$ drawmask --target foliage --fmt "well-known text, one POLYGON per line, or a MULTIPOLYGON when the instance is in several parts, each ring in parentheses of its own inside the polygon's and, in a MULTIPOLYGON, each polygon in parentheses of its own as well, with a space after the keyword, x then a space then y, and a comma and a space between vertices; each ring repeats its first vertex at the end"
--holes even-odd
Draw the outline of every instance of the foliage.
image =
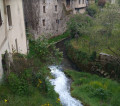
POLYGON ((78 37, 88 33, 90 31, 86 30, 86 29, 92 25, 92 20, 89 16, 85 15, 78 14, 74 16, 69 20, 69 21, 67 25, 68 25, 68 29, 70 32, 72 38, 78 37))
POLYGON ((13 56, 13 60, 14 66, 10 68, 13 70, 6 76, 5 77, 4 82, 1 86, 0 84, 0 91, 4 91, 1 93, 0 94, 0 105, 4 105, 6 104, 10 106, 16 106, 16 104, 25 106, 28 105, 30 106, 35 105, 40 105, 48 103, 52 105, 56 105, 60 106, 60 103, 56 103, 56 101, 58 97, 59 96, 55 93, 54 88, 46 78, 50 75, 50 72, 46 66, 47 65, 44 65, 41 67, 39 58, 27 58, 22 55, 16 54, 14 55, 13 56), (21 65, 21 61, 23 63, 24 65, 21 65), (6 102, 4 101, 5 99, 6 101, 6 102))
POLYGON ((66 70, 65 73, 70 77, 73 79, 71 91, 72 96, 78 98, 84 105, 97 106, 109 106, 107 105, 111 106, 115 106, 113 105, 119 106, 120 101, 119 99, 120 91, 119 93, 120 89, 120 84, 115 81, 109 80, 111 79, 102 78, 96 75, 90 74, 83 72, 79 72, 72 70, 66 70))
POLYGON ((29 57, 39 58, 41 63, 47 63, 45 64, 49 63, 48 64, 54 63, 58 63, 61 62, 62 58, 62 52, 59 52, 59 48, 58 50, 53 43, 49 43, 48 39, 45 38, 45 37, 41 37, 43 38, 40 38, 35 41, 36 40, 31 40, 30 43, 30 52, 28 56, 29 57))
POLYGON ((92 17, 94 17, 97 13, 99 11, 97 6, 94 4, 95 5, 90 5, 86 10, 89 16, 90 15, 92 17))
POLYGON ((49 39, 48 42, 51 43, 55 43, 60 41, 68 37, 69 37, 70 33, 69 35, 69 31, 64 32, 62 35, 56 36, 54 37, 49 39))
POLYGON ((97 55, 96 51, 93 51, 90 57, 91 62, 92 61, 95 61, 96 57, 97 59, 97 55))

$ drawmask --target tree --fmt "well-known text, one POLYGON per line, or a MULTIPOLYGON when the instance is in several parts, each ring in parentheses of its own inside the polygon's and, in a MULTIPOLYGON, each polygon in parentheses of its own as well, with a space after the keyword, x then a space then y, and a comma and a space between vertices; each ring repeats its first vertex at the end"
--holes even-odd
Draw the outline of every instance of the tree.
POLYGON ((90 16, 82 14, 78 14, 72 17, 71 18, 68 23, 67 26, 68 24, 68 28, 70 32, 72 38, 73 38, 77 35, 80 36, 88 34, 89 31, 87 30, 89 26, 90 27, 92 24, 92 18, 90 16))

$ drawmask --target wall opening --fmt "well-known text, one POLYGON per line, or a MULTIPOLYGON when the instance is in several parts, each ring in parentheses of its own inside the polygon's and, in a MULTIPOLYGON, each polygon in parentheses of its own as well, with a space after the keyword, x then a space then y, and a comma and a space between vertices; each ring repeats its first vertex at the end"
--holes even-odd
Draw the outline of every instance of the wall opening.
POLYGON ((46 13, 46 8, 47 7, 43 6, 43 13, 46 13))
POLYGON ((66 6, 68 6, 69 8, 70 4, 70 0, 66 0, 66 6))
POLYGON ((43 19, 43 26, 45 26, 45 19, 43 19))
POLYGON ((8 5, 7 8, 8 21, 9 26, 12 26, 12 22, 11 11, 10 5, 8 5))
POLYGON ((55 11, 57 11, 57 5, 55 5, 55 11))
POLYGON ((2 26, 2 21, 1 10, 0 13, 0 26, 2 26))

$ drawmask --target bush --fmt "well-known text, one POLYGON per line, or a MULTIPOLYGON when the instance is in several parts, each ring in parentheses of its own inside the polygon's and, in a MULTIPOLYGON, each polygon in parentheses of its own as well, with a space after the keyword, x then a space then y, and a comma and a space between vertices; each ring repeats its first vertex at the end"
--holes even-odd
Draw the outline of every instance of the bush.
POLYGON ((90 32, 87 30, 86 29, 92 25, 92 21, 91 17, 90 17, 86 15, 81 14, 83 15, 79 14, 78 14, 72 17, 71 18, 68 23, 67 26, 71 36, 73 38, 88 34, 90 32))
POLYGON ((53 43, 49 43, 48 39, 47 39, 44 37, 37 39, 36 41, 32 40, 30 40, 30 50, 29 57, 39 58, 37 59, 39 59, 41 63, 46 63, 44 64, 49 63, 56 63, 57 61, 57 63, 61 62, 62 58, 62 52, 60 52, 58 48, 57 50, 55 46, 53 43))
POLYGON ((8 85, 11 91, 15 94, 22 95, 26 95, 30 94, 29 87, 29 86, 26 80, 22 78, 19 78, 16 74, 12 73, 11 73, 8 78, 8 85))
POLYGON ((98 10, 98 7, 96 5, 92 5, 90 6, 86 9, 86 10, 89 16, 90 15, 92 17, 93 17, 97 14, 98 10))
POLYGON ((97 56, 97 55, 96 51, 93 51, 90 57, 91 62, 92 61, 96 61, 95 60, 97 56))

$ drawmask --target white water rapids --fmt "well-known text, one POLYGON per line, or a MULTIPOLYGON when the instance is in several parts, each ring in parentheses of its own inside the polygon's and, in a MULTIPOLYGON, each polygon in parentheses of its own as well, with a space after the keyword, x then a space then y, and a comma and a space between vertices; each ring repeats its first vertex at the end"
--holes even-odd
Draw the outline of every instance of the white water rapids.
POLYGON ((56 79, 52 79, 50 80, 51 84, 55 86, 54 88, 55 90, 59 95, 60 100, 62 105, 65 106, 83 106, 79 100, 77 100, 70 95, 70 79, 67 78, 60 68, 61 67, 55 66, 51 66, 49 67, 51 71, 51 73, 55 78, 56 79))

